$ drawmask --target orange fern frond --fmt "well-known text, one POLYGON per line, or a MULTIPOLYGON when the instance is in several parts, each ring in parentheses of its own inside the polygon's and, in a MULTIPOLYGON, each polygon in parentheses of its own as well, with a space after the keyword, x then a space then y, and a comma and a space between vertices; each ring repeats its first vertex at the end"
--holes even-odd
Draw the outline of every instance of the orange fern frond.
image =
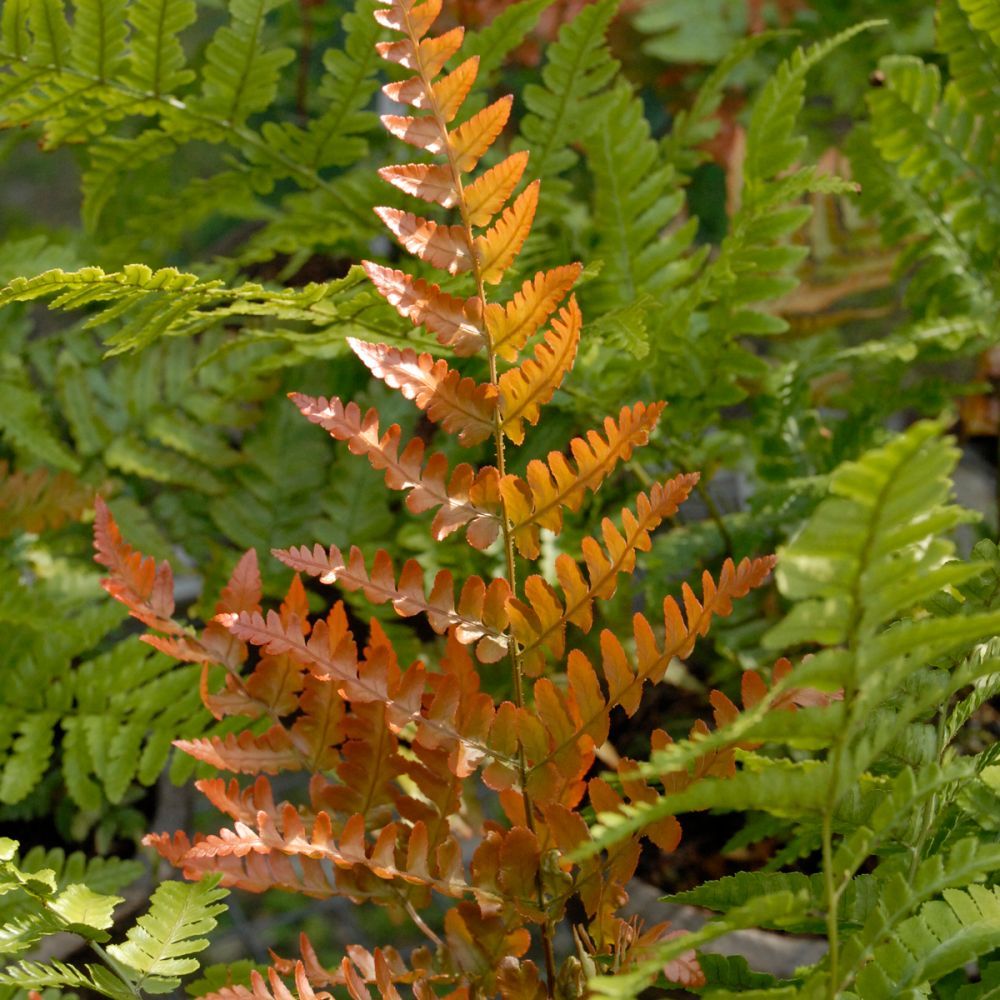
POLYGON ((415 403, 433 421, 441 424, 447 432, 456 433, 461 444, 471 446, 486 440, 493 431, 493 414, 497 404, 498 389, 490 383, 481 385, 449 367, 446 361, 407 348, 402 350, 382 344, 372 344, 348 337, 348 345, 374 375, 415 403))
MULTIPOLYGON (((464 35, 464 28, 458 27, 432 39, 424 37, 437 15, 433 4, 420 6, 430 8, 423 12, 425 16, 417 19, 411 18, 409 10, 399 16, 400 27, 396 29, 407 33, 410 37, 394 42, 381 42, 376 44, 376 49, 383 59, 400 64, 406 69, 419 70, 424 79, 430 79, 437 75, 448 61, 460 49, 464 35)), ((393 8, 403 10, 403 4, 393 4, 393 8)))
POLYGON ((361 550, 353 545, 347 560, 335 545, 326 550, 316 544, 312 549, 302 546, 284 550, 274 550, 273 554, 291 568, 320 578, 322 583, 335 583, 349 591, 361 590, 372 603, 390 603, 402 617, 424 614, 432 628, 440 634, 455 626, 457 639, 466 644, 476 643, 477 656, 484 662, 494 662, 506 654, 508 644, 506 607, 510 591, 506 579, 495 579, 487 586, 480 577, 472 576, 465 580, 456 606, 453 575, 447 570, 439 570, 429 593, 425 589, 423 570, 415 559, 406 560, 397 582, 391 556, 383 549, 377 550, 370 575, 361 550))
POLYGON ((157 565, 154 559, 135 550, 125 541, 104 500, 99 495, 95 501, 95 526, 94 535, 95 561, 109 569, 111 575, 101 581, 102 586, 113 597, 126 605, 131 615, 150 627, 173 634, 181 631, 173 620, 174 604, 173 573, 166 560, 157 565))
POLYGON ((491 284, 498 284, 520 251, 530 231, 537 206, 540 182, 534 180, 503 213, 493 227, 475 239, 474 248, 482 280, 491 284))
POLYGON ((278 812, 271 785, 266 777, 259 775, 252 785, 242 789, 237 779, 233 778, 228 783, 220 778, 202 779, 195 782, 195 787, 221 812, 235 820, 246 823, 254 822, 258 813, 263 811, 277 818, 278 812))
POLYGON ((528 151, 520 151, 512 154, 492 168, 486 171, 464 188, 463 192, 467 211, 472 225, 477 226, 485 226, 506 203, 521 180, 529 158, 528 151))
POLYGON ((396 879, 432 887, 444 895, 463 895, 471 890, 461 871, 460 856, 444 866, 433 862, 427 856, 424 830, 415 826, 407 831, 394 823, 383 826, 373 845, 366 842, 364 817, 358 814, 348 819, 336 839, 329 815, 322 812, 318 814, 310 829, 293 806, 286 804, 277 823, 265 812, 259 813, 254 825, 237 823, 233 830, 224 829, 193 844, 188 854, 191 860, 228 856, 242 857, 250 852, 313 860, 326 860, 338 868, 351 869, 358 865, 384 880, 396 879), (398 867, 396 859, 396 845, 398 836, 403 836, 408 847, 405 867, 398 867))
POLYGON ((29 472, 11 469, 8 461, 0 460, 0 538, 7 537, 17 531, 36 533, 46 530, 56 530, 68 521, 75 521, 90 507, 94 496, 93 490, 64 470, 54 474, 42 467, 29 472))
POLYGON ((467 776, 487 757, 495 774, 507 773, 516 758, 511 746, 516 739, 507 712, 495 710, 490 696, 478 692, 478 678, 471 666, 455 673, 454 667, 459 661, 453 649, 443 663, 450 668, 431 681, 433 693, 425 709, 423 699, 428 678, 419 664, 401 671, 380 646, 370 649, 366 658, 359 661, 356 645, 348 629, 342 604, 337 603, 326 620, 316 622, 307 638, 296 620, 286 621, 273 611, 265 618, 258 613, 240 615, 229 622, 229 628, 241 639, 262 647, 268 655, 287 655, 323 680, 335 680, 343 697, 356 704, 378 703, 386 706, 388 727, 395 732, 412 723, 417 723, 415 742, 430 749, 444 749, 449 767, 457 776, 467 776))
POLYGON ((505 304, 489 303, 485 311, 485 322, 493 348, 502 359, 513 362, 524 345, 546 321, 574 284, 583 268, 578 264, 571 264, 536 274, 534 278, 526 281, 510 301, 505 304))
POLYGON ((634 448, 645 444, 665 405, 661 403, 648 405, 640 404, 622 409, 617 422, 612 417, 604 418, 604 436, 594 430, 570 442, 569 450, 576 464, 575 468, 562 452, 550 452, 547 462, 533 460, 529 463, 525 479, 510 475, 501 480, 499 487, 518 551, 527 558, 536 558, 539 551, 539 529, 544 527, 558 533, 562 527, 562 508, 577 510, 588 491, 595 492, 620 461, 628 461, 634 448))
POLYGON ((733 600, 745 596, 751 590, 763 584, 774 565, 774 557, 762 557, 754 560, 745 559, 736 567, 730 559, 725 562, 717 585, 707 570, 703 576, 703 598, 700 602, 686 583, 682 586, 684 613, 673 598, 667 597, 663 602, 664 622, 664 637, 660 645, 646 618, 639 613, 633 617, 635 661, 634 669, 621 643, 614 634, 606 630, 601 635, 602 666, 609 693, 608 706, 621 705, 629 716, 638 709, 643 683, 658 683, 673 657, 685 658, 689 655, 698 637, 705 635, 713 617, 731 614, 733 600))
POLYGON ((380 207, 375 210, 382 221, 403 247, 422 260, 453 275, 470 270, 473 265, 473 250, 466 237, 465 230, 460 226, 440 224, 394 208, 380 207))
POLYGON ((379 168, 378 173, 381 178, 405 193, 431 203, 435 203, 447 208, 453 208, 457 202, 457 193, 451 173, 447 167, 434 164, 402 164, 379 168))
MULTIPOLYGON (((365 983, 378 985, 379 989, 384 989, 384 984, 390 982, 394 984, 412 984, 419 980, 447 979, 448 977, 433 973, 430 969, 417 966, 409 968, 399 952, 392 946, 377 948, 372 952, 359 945, 348 945, 346 957, 365 983)), ((301 965, 310 984, 315 989, 346 984, 343 962, 335 968, 326 968, 319 959, 308 935, 300 932, 299 941, 300 959, 294 960, 284 959, 272 954, 274 969, 283 976, 294 975, 297 967, 301 965)))
POLYGON ((514 443, 521 444, 524 438, 524 423, 537 424, 541 408, 552 396, 574 363, 583 319, 575 299, 572 295, 567 306, 562 310, 553 322, 552 328, 543 341, 536 345, 533 358, 525 360, 521 365, 506 372, 499 378, 499 401, 503 430, 514 443))
POLYGON ((447 137, 433 118, 392 115, 382 115, 381 120, 384 127, 393 135, 409 144, 433 154, 440 153, 447 145, 447 137))
POLYGON ((563 655, 566 623, 572 623, 587 633, 593 624, 593 601, 610 599, 616 591, 618 574, 633 571, 637 551, 650 549, 650 532, 665 519, 674 515, 698 480, 697 474, 683 474, 652 488, 648 495, 641 493, 637 497, 635 513, 627 509, 622 510, 623 533, 606 517, 602 522, 603 546, 591 536, 582 541, 582 555, 588 571, 585 577, 574 559, 564 553, 556 559, 556 574, 563 592, 563 598, 540 576, 531 576, 524 582, 525 601, 513 598, 507 603, 512 636, 520 643, 522 660, 527 673, 538 674, 544 666, 546 650, 558 659, 563 655))
POLYGON ((286 771, 295 771, 303 768, 303 763, 283 727, 276 725, 259 735, 248 731, 219 737, 215 736, 203 739, 179 740, 174 744, 185 753, 218 769, 235 773, 258 774, 264 773, 273 775, 286 771))
POLYGON ((363 265, 368 276, 378 291, 403 317, 433 333, 441 344, 450 348, 459 356, 470 356, 483 347, 485 340, 479 309, 479 299, 461 299, 444 292, 436 285, 420 279, 415 279, 401 271, 364 261, 363 265))
POLYGON ((316 993, 306 974, 303 962, 295 963, 291 972, 295 985, 295 993, 281 980, 278 970, 274 968, 267 969, 267 981, 256 968, 251 971, 250 986, 230 985, 201 996, 198 1000, 332 1000, 331 994, 324 992, 316 993))
POLYGON ((408 492, 407 505, 414 514, 440 507, 430 528, 435 538, 439 539, 464 526, 469 543, 480 550, 491 544, 499 534, 499 482, 496 470, 488 467, 476 473, 467 463, 456 466, 449 478, 447 458, 435 452, 424 462, 425 447, 422 441, 414 438, 400 451, 401 429, 394 424, 380 438, 378 413, 372 408, 362 419, 361 410, 353 403, 344 404, 338 399, 314 398, 293 392, 291 398, 307 418, 325 429, 336 439, 347 442, 352 453, 367 455, 374 469, 385 472, 385 482, 389 488, 408 492))
POLYGON ((504 128, 509 118, 513 102, 512 95, 505 95, 473 116, 453 131, 447 138, 450 158, 456 165, 458 172, 467 173, 474 169, 483 155, 492 145, 504 128))
POLYGON ((441 12, 442 5, 440 0, 430 0, 419 4, 397 0, 388 3, 384 0, 380 0, 388 10, 376 8, 374 12, 374 19, 385 28, 407 33, 416 40, 422 39, 441 12))

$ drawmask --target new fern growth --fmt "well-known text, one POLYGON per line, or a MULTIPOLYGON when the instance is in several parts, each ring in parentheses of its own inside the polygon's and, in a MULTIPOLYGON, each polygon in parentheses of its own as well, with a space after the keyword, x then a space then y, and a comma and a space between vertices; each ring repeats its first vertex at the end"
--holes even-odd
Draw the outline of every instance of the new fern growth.
MULTIPOLYGON (((633 716, 647 684, 658 683, 675 657, 685 658, 716 617, 768 577, 771 557, 725 564, 717 581, 705 573, 701 598, 685 584, 682 602, 664 599, 662 627, 635 614, 632 642, 601 631, 598 669, 577 642, 593 629, 597 604, 612 597, 657 528, 677 511, 698 478, 688 473, 653 485, 595 538, 583 539, 580 557, 558 556, 553 581, 523 569, 539 558, 542 529, 558 534, 564 520, 647 440, 664 406, 636 404, 516 474, 507 447, 521 444, 572 367, 583 321, 571 289, 581 267, 565 264, 529 277, 506 301, 491 301, 487 291, 504 283, 530 228, 538 197, 537 180, 516 193, 530 154, 522 150, 475 174, 507 122, 512 100, 506 96, 459 121, 479 65, 475 56, 443 72, 462 44, 462 28, 434 36, 439 1, 386 0, 374 14, 396 37, 377 46, 384 59, 409 73, 384 91, 417 114, 383 116, 388 131, 438 159, 383 168, 381 177, 407 194, 452 211, 452 222, 440 222, 397 208, 376 209, 401 246, 448 277, 442 284, 370 261, 363 265, 376 288, 401 314, 459 356, 485 358, 483 381, 412 349, 352 340, 350 346, 369 369, 463 446, 493 440, 495 465, 455 464, 417 438, 404 442, 398 424, 382 430, 379 415, 342 400, 292 395, 303 414, 371 463, 414 513, 435 511, 430 532, 439 541, 460 530, 474 549, 501 548, 503 572, 488 582, 476 575, 459 582, 444 568, 429 583, 415 560, 396 570, 388 553, 314 545, 274 551, 288 567, 411 617, 419 615, 443 638, 424 660, 405 665, 377 621, 360 643, 342 602, 314 621, 297 576, 281 609, 264 613, 255 556, 243 557, 205 630, 194 630, 174 619, 170 571, 128 547, 104 505, 98 507, 97 557, 112 572, 105 586, 154 632, 146 639, 173 657, 204 664, 203 698, 215 715, 257 719, 238 734, 180 742, 181 749, 225 771, 256 776, 249 787, 215 778, 199 787, 235 824, 209 837, 154 835, 148 841, 190 877, 220 871, 224 884, 259 891, 271 888, 374 902, 410 918, 434 946, 404 959, 391 948, 352 952, 338 968, 324 969, 307 940, 299 963, 278 963, 268 979, 222 991, 229 998, 287 996, 279 973, 293 971, 300 998, 334 983, 363 998, 372 983, 387 997, 409 982, 418 996, 431 996, 435 983, 472 995, 532 998, 584 992, 588 969, 625 967, 645 957, 667 927, 646 930, 618 915, 644 836, 671 851, 681 831, 671 816, 645 826, 614 850, 577 864, 569 854, 591 840, 581 811, 608 812, 655 796, 623 760, 616 782, 590 776, 616 707, 633 716), (477 829, 470 863, 461 851, 463 792, 476 775, 496 797, 497 809, 477 829), (509 663, 514 699, 498 704, 482 688, 475 663, 509 663), (300 803, 278 802, 267 776, 285 771, 309 775, 308 797, 300 803), (575 927, 576 955, 556 956, 553 930, 576 897, 585 915, 575 927), (450 901, 441 936, 421 915, 433 893, 450 901), (526 955, 534 939, 541 951, 544 973, 526 955), (261 650, 252 661, 245 642, 261 650)), ((732 747, 721 744, 699 759, 698 776, 732 773, 732 747)), ((700 983, 698 963, 688 956, 670 966, 672 979, 700 983)), ((717 722, 739 714, 726 698, 715 696, 717 722)), ((653 747, 670 743, 658 730, 653 747)))

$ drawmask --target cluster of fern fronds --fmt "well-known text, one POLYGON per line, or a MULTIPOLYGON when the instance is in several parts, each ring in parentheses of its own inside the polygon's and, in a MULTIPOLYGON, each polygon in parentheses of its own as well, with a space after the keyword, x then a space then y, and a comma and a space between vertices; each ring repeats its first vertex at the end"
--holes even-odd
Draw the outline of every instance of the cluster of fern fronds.
MULTIPOLYGON (((4 1, 0 21, 0 123, 37 137, 46 153, 75 147, 81 172, 83 230, 68 235, 25 223, 0 253, 0 619, 6 630, 0 721, 0 817, 23 842, 47 822, 61 840, 145 857, 148 863, 0 844, 0 995, 81 990, 119 1000, 171 992, 196 969, 228 890, 342 900, 383 910, 423 944, 299 936, 297 955, 209 974, 191 989, 213 1000, 638 996, 647 986, 724 997, 990 997, 999 987, 1000 762, 982 727, 1000 690, 1000 554, 986 541, 960 560, 955 539, 977 518, 951 502, 957 450, 940 411, 969 386, 962 360, 990 345, 995 327, 1000 11, 994 0, 941 0, 936 12, 939 61, 889 55, 865 88, 842 84, 827 93, 838 112, 866 88, 868 112, 841 152, 817 152, 840 129, 806 100, 809 72, 890 49, 900 30, 816 3, 816 24, 837 30, 809 44, 760 33, 736 42, 664 131, 649 114, 651 91, 607 40, 611 27, 661 60, 699 37, 679 6, 501 2, 469 32, 440 0, 360 0, 354 5, 230 0, 222 13, 185 0, 4 1), (627 914, 628 895, 645 859, 679 850, 686 812, 733 812, 744 826, 732 841, 760 863, 667 897, 715 914, 692 933, 627 914), (744 928, 825 938, 822 958, 777 976, 704 947, 744 928), (149 828, 163 774, 194 784, 218 818, 170 831, 149 828), (724 174, 725 227, 712 248, 697 209, 713 149, 724 174), (548 34, 543 68, 517 99, 500 86, 505 58, 548 34), (700 692, 698 718, 650 720, 681 688, 700 692), (936 415, 891 435, 887 421, 902 410, 936 415)), ((1000 433, 1000 405, 982 394, 963 404, 965 426, 1000 433)), ((763 7, 748 4, 746 24, 762 28, 763 7)))

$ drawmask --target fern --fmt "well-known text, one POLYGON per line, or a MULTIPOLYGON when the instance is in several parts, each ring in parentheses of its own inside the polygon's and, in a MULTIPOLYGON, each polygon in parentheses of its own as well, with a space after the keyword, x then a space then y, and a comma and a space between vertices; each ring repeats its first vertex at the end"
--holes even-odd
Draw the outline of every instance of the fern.
MULTIPOLYGON (((712 621, 767 578, 771 559, 726 563, 717 578, 705 573, 700 596, 685 586, 681 604, 666 598, 662 639, 637 615, 635 653, 604 630, 599 671, 573 643, 568 624, 585 634, 661 521, 672 516, 697 479, 680 475, 639 494, 634 507, 581 543, 585 575, 567 553, 556 562, 557 591, 538 574, 517 585, 515 551, 536 559, 542 526, 558 532, 564 518, 646 439, 662 407, 636 405, 570 445, 572 463, 559 453, 529 463, 523 476, 508 470, 505 440, 519 446, 573 365, 583 317, 569 289, 579 269, 571 266, 536 275, 508 303, 487 301, 486 289, 503 283, 528 235, 538 200, 537 180, 515 193, 527 161, 520 151, 470 178, 504 128, 512 102, 504 97, 459 117, 477 71, 475 59, 442 73, 461 43, 462 30, 429 35, 438 7, 394 0, 376 10, 376 20, 396 35, 377 46, 382 57, 415 75, 385 85, 386 94, 419 114, 382 116, 389 133, 445 160, 390 166, 380 176, 405 193, 457 211, 448 225, 389 205, 376 210, 400 244, 432 269, 472 279, 465 297, 402 271, 364 262, 375 288, 398 312, 461 356, 486 353, 488 380, 480 382, 428 354, 353 338, 347 343, 373 374, 467 448, 492 437, 498 464, 480 469, 428 450, 420 438, 404 443, 399 424, 382 431, 378 413, 340 399, 292 394, 301 412, 383 473, 387 487, 405 492, 412 511, 437 510, 430 532, 439 541, 462 526, 474 550, 502 539, 504 567, 491 581, 441 568, 431 581, 413 559, 397 567, 384 549, 368 560, 358 547, 303 545, 274 551, 285 565, 409 618, 419 616, 444 639, 429 670, 419 660, 407 666, 377 620, 360 649, 344 604, 313 621, 297 576, 278 611, 265 611, 253 552, 241 559, 206 627, 194 630, 174 616, 170 570, 130 548, 102 503, 97 513, 97 558, 110 570, 104 586, 153 632, 145 639, 174 658, 224 667, 222 687, 206 672, 205 703, 215 715, 260 718, 260 726, 179 743, 189 755, 223 770, 256 777, 249 787, 215 778, 200 787, 235 824, 207 837, 157 834, 147 840, 190 877, 217 870, 227 884, 259 892, 269 888, 372 900, 425 926, 419 913, 433 893, 448 900, 447 933, 478 941, 488 963, 449 965, 441 949, 431 963, 409 968, 377 951, 370 966, 354 955, 337 973, 320 968, 305 951, 302 964, 284 963, 237 993, 268 998, 284 990, 278 973, 294 974, 300 995, 336 982, 358 995, 373 979, 384 992, 395 980, 488 991, 541 990, 541 972, 523 954, 532 927, 541 943, 550 990, 558 973, 550 931, 575 893, 583 899, 591 960, 606 963, 626 926, 602 900, 619 894, 635 865, 640 834, 670 850, 681 834, 673 818, 644 826, 623 855, 573 865, 565 854, 588 838, 577 807, 584 794, 604 813, 646 801, 653 790, 628 778, 624 760, 619 787, 587 776, 617 705, 634 715, 644 684, 659 682, 673 658, 686 656, 712 621), (468 869, 451 830, 464 782, 479 772, 510 823, 483 828, 468 869), (509 660, 515 699, 499 704, 481 688, 469 650, 483 663, 509 660), (312 776, 308 808, 277 801, 267 776, 299 770, 312 776), (564 687, 541 675, 548 658, 566 665, 564 687), (534 331, 542 331, 531 357, 523 356, 534 331), (566 858, 560 865, 544 860, 549 848, 566 858)), ((699 760, 705 774, 725 776, 733 770, 733 747, 728 743, 699 760)), ((654 927, 614 960, 640 965, 664 931, 654 927)), ((699 982, 698 966, 685 956, 673 968, 680 982, 699 982)), ((583 14, 596 34, 614 8, 600 3, 583 14)), ((724 698, 715 705, 719 725, 738 711, 724 698)))
MULTIPOLYGON (((229 22, 216 30, 198 66, 188 66, 178 35, 195 20, 194 7, 183 0, 95 0, 82 4, 71 25, 67 23, 60 0, 40 0, 25 14, 13 0, 2 19, 19 27, 5 32, 3 95, 6 125, 41 123, 48 147, 68 142, 87 142, 91 159, 84 178, 84 219, 95 228, 116 199, 116 187, 124 178, 197 142, 226 145, 237 155, 237 164, 216 174, 215 182, 235 186, 242 197, 230 202, 238 216, 240 203, 259 205, 258 196, 286 177, 304 191, 322 190, 334 199, 336 211, 356 225, 368 225, 322 170, 333 164, 353 163, 364 151, 363 137, 374 123, 364 112, 372 94, 371 21, 363 13, 344 22, 351 43, 343 53, 329 53, 328 73, 319 87, 325 109, 302 127, 265 122, 258 129, 247 122, 258 113, 272 111, 277 99, 280 71, 293 55, 287 47, 269 45, 269 17, 278 3, 234 0, 229 9, 229 22), (118 131, 121 119, 140 119, 146 127, 136 136, 118 131), (201 81, 192 93, 196 73, 201 81)), ((148 210, 156 211, 156 198, 148 199, 148 210)))
POLYGON ((107 650, 100 648, 122 617, 94 600, 93 577, 78 596, 66 585, 38 582, 32 587, 19 587, 10 569, 1 575, 17 597, 0 602, 0 614, 21 667, 7 687, 0 715, 0 801, 11 804, 23 801, 58 762, 67 793, 79 808, 97 812, 105 802, 121 803, 133 781, 154 784, 168 759, 171 739, 203 730, 206 719, 199 711, 195 686, 198 673, 190 668, 179 670, 133 638, 120 641, 107 650), (66 623, 57 636, 45 627, 45 621, 60 620, 66 623))
POLYGON ((180 985, 180 976, 196 971, 200 964, 192 956, 207 946, 207 941, 196 936, 213 930, 227 892, 217 887, 217 879, 207 879, 199 884, 164 883, 154 892, 148 912, 128 931, 125 943, 109 945, 106 953, 96 945, 108 941, 114 910, 124 899, 95 891, 86 881, 64 883, 53 870, 17 861, 17 842, 5 838, 0 841, 0 882, 5 896, 14 895, 15 914, 4 913, 0 933, 0 953, 15 954, 50 935, 61 933, 77 934, 92 945, 105 964, 75 966, 60 961, 42 962, 23 959, 0 970, 0 983, 34 990, 50 987, 74 987, 87 989, 115 1000, 138 996, 140 989, 153 994, 169 992, 180 985))
MULTIPOLYGON (((544 179, 554 178, 568 170, 578 158, 571 148, 573 141, 593 127, 593 113, 596 108, 595 95, 610 81, 618 66, 604 48, 604 33, 618 6, 617 0, 600 0, 585 8, 578 17, 564 26, 557 41, 547 49, 547 61, 542 73, 543 86, 531 85, 525 88, 524 100, 529 113, 522 122, 521 133, 525 147, 532 151, 532 175, 544 179)), ((553 196, 560 190, 558 185, 547 185, 555 188, 553 196)))
POLYGON ((0 306, 54 296, 53 308, 76 309, 96 303, 110 302, 105 311, 91 318, 90 326, 122 320, 120 328, 106 338, 112 354, 141 348, 164 336, 193 335, 228 317, 262 315, 281 322, 300 322, 320 326, 337 316, 337 306, 330 300, 353 288, 358 280, 356 276, 322 285, 313 285, 298 291, 269 291, 252 283, 228 290, 220 280, 201 281, 195 276, 167 268, 154 272, 143 265, 128 265, 122 272, 107 274, 95 267, 72 273, 51 271, 30 279, 16 279, 0 291, 0 306))
POLYGON ((197 971, 200 963, 192 956, 208 947, 208 942, 202 935, 209 933, 215 926, 215 917, 226 908, 219 903, 228 893, 209 878, 193 885, 174 882, 163 882, 153 894, 148 912, 129 930, 125 942, 108 946, 109 955, 128 969, 137 972, 135 986, 151 994, 169 993, 180 985, 181 977, 197 971))
MULTIPOLYGON (((680 898, 725 911, 785 897, 797 900, 782 912, 779 926, 807 929, 823 919, 831 949, 830 959, 801 974, 798 995, 821 998, 855 988, 860 996, 890 995, 934 981, 968 959, 968 948, 985 947, 986 930, 965 933, 938 896, 962 901, 980 892, 972 883, 993 876, 1000 858, 974 826, 931 854, 937 823, 949 828, 949 808, 974 770, 971 760, 937 763, 955 729, 945 729, 949 700, 968 685, 994 676, 997 662, 978 641, 994 636, 1000 623, 995 611, 970 607, 943 617, 922 613, 944 588, 959 593, 983 575, 982 561, 958 562, 946 534, 968 516, 947 502, 957 452, 939 437, 940 425, 927 421, 835 472, 829 494, 793 541, 779 554, 778 585, 796 604, 765 639, 771 648, 804 645, 821 648, 770 690, 748 699, 755 706, 712 738, 664 748, 639 773, 662 779, 665 792, 618 815, 600 816, 587 852, 612 847, 644 825, 690 809, 758 810, 794 820, 800 832, 815 831, 822 840, 822 876, 749 873, 704 886, 680 898), (675 778, 725 739, 745 747, 734 777, 677 787, 675 778), (917 964, 903 973, 896 948, 914 946, 924 908, 942 916, 939 963, 917 964), (797 699, 792 682, 840 692, 843 702, 801 710, 794 723, 772 712, 783 698, 797 699), (822 752, 821 759, 792 761, 753 753, 759 741, 822 752), (943 714, 937 731, 921 723, 935 711, 943 714), (879 860, 871 875, 856 874, 872 856, 879 860)), ((617 982, 600 988, 616 996, 617 982)), ((656 952, 663 959, 674 955, 670 948, 656 952)))

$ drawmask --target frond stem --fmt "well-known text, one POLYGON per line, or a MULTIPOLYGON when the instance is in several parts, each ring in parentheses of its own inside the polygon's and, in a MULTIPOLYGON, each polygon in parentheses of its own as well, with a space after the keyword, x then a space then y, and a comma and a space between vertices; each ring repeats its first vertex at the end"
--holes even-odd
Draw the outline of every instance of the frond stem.
MULTIPOLYGON (((476 255, 472 220, 464 193, 461 170, 450 143, 445 141, 445 152, 463 228, 471 259, 471 267, 480 316, 485 317, 487 304, 485 284, 479 260, 476 255)), ((499 382, 496 353, 488 325, 483 321, 490 382, 498 391, 498 402, 493 412, 493 437, 498 475, 502 481, 506 474, 503 420, 499 404, 499 382)), ((512 526, 501 494, 500 514, 507 578, 512 593, 516 593, 516 560, 512 526)), ((540 927, 546 968, 546 988, 549 998, 555 997, 556 972, 551 921, 545 920, 540 927)), ((417 55, 416 68, 428 100, 428 108, 443 136, 448 137, 448 129, 422 58, 417 55)), ((509 645, 515 705, 520 709, 524 707, 524 672, 522 654, 517 642, 512 639, 509 645)), ((531 797, 527 789, 528 765, 523 743, 518 739, 518 768, 526 825, 534 834, 535 826, 531 797)), ((540 868, 536 882, 539 907, 545 912, 547 908, 540 868)), ((408 10, 404 15, 406 34, 410 37, 416 52, 420 53, 419 44, 412 29, 408 10)))

